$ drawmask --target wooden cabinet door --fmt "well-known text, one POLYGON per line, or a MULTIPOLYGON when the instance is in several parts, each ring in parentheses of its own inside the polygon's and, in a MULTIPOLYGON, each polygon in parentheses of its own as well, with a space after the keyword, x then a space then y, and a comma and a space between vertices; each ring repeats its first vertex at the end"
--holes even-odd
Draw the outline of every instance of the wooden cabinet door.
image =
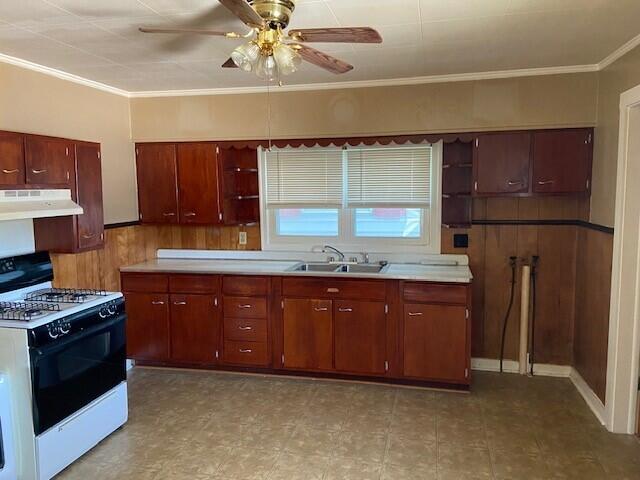
POLYGON ((460 306, 406 304, 404 308, 404 375, 407 377, 430 380, 465 383, 467 377, 467 331, 466 308, 460 306))
POLYGON ((138 188, 139 210, 141 223, 179 223, 178 208, 176 148, 175 144, 139 144, 136 149, 136 159, 138 188))
POLYGON ((74 146, 72 141, 63 139, 32 136, 26 136, 26 183, 34 185, 46 185, 65 186, 75 191, 74 172, 74 146))
POLYGON ((127 357, 138 360, 159 361, 166 361, 169 357, 169 299, 167 294, 143 293, 125 293, 125 303, 127 315, 127 357))
POLYGON ((533 176, 533 192, 538 193, 573 193, 588 192, 591 174, 592 154, 592 131, 588 129, 575 129, 573 130, 543 131, 534 133, 533 176))
POLYGON ((335 355, 335 368, 339 371, 354 373, 383 375, 386 370, 385 366, 386 358, 386 321, 385 304, 377 302, 349 301, 334 301, 335 355))
POLYGON ((317 370, 333 370, 333 334, 332 301, 328 300, 300 299, 284 299, 283 327, 284 331, 284 367, 294 369, 317 370))
POLYGON ((100 247, 104 242, 104 227, 103 208, 100 146, 96 144, 76 144, 77 201, 84 210, 84 214, 77 216, 78 228, 78 245, 80 249, 87 249, 100 247))
POLYGON ((219 350, 220 326, 218 310, 218 303, 215 296, 209 295, 184 295, 172 294, 170 298, 171 304, 170 335, 170 355, 172 360, 183 362, 212 364, 216 362, 219 350))
POLYGON ((25 167, 24 144, 24 135, 16 133, 6 132, 0 132, 0 186, 11 185, 23 185, 25 182, 25 167))
POLYGON ((183 143, 177 146, 179 205, 180 210, 179 215, 180 223, 191 224, 217 224, 221 223, 220 214, 217 156, 215 143, 183 143))
POLYGON ((489 195, 527 193, 529 189, 529 182, 531 137, 530 133, 505 133, 483 135, 478 137, 474 150, 473 166, 475 181, 474 192, 480 195, 485 194, 489 195))

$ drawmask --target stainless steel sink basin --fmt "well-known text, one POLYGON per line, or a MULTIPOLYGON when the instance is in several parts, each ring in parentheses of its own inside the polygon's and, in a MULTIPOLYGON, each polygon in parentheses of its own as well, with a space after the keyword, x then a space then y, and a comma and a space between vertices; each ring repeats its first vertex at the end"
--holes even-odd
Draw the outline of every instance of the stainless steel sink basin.
POLYGON ((360 264, 356 265, 348 264, 344 264, 346 265, 341 265, 337 271, 345 273, 380 273, 383 267, 377 264, 360 264))
POLYGON ((322 272, 335 272, 340 267, 336 264, 324 263, 306 263, 295 266, 292 271, 308 271, 313 272, 311 271, 322 272))

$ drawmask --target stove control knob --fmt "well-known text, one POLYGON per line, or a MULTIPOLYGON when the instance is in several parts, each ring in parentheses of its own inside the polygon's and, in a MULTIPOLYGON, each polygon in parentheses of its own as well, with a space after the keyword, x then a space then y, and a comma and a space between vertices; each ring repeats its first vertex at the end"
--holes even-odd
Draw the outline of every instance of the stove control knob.
POLYGON ((99 317, 103 319, 107 318, 107 317, 109 314, 108 310, 106 308, 102 308, 99 312, 99 317))
POLYGON ((117 311, 117 308, 115 304, 112 304, 108 306, 108 313, 111 315, 115 315, 117 311))
POLYGON ((59 337, 60 333, 56 324, 52 326, 48 326, 48 333, 50 337, 50 338, 55 339, 59 337))
POLYGON ((61 323, 59 327, 59 330, 60 334, 64 335, 69 333, 70 331, 70 325, 69 323, 63 324, 61 323))

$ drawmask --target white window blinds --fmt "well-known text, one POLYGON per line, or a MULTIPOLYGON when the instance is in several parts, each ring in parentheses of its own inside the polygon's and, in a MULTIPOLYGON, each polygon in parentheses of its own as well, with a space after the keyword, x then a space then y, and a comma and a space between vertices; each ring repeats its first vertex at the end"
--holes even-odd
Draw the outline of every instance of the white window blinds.
POLYGON ((342 206, 343 186, 342 150, 338 148, 302 148, 276 149, 266 152, 266 208, 334 208, 342 206))
POLYGON ((396 207, 401 208, 424 208, 429 207, 431 200, 431 175, 432 149, 431 145, 412 145, 408 146, 369 148, 356 148, 346 150, 347 166, 348 171, 347 176, 347 203, 349 208, 396 207))

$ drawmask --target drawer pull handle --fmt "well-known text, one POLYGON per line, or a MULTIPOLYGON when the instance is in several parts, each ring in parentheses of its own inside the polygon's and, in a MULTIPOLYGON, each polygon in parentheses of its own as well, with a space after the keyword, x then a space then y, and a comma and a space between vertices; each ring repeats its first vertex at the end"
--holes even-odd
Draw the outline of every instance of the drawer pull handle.
POLYGON ((538 185, 549 185, 554 183, 554 180, 547 180, 543 181, 538 181, 538 185))
POLYGON ((84 234, 81 236, 85 239, 90 239, 95 237, 97 235, 95 234, 84 234))
POLYGON ((317 312, 324 312, 328 311, 328 308, 326 307, 316 307, 313 309, 317 312))
POLYGON ((248 309, 252 308, 252 305, 250 304, 242 304, 237 306, 239 307, 237 308, 244 309, 248 309))
POLYGON ((39 169, 41 170, 35 169, 33 169, 31 170, 33 174, 40 174, 45 173, 48 171, 45 169, 39 169))
POLYGON ((10 170, 6 169, 4 169, 1 171, 5 174, 12 174, 17 173, 21 170, 17 169, 10 170))
POLYGON ((250 326, 238 326, 239 330, 248 331, 252 330, 252 327, 250 326))
POLYGON ((524 183, 523 181, 519 181, 509 180, 507 183, 507 185, 512 186, 523 185, 524 183))
POLYGON ((250 349, 239 349, 239 352, 242 353, 252 353, 252 350, 250 349))
POLYGON ((338 293, 341 291, 337 288, 335 288, 329 287, 331 288, 327 288, 327 293, 338 293))
POLYGON ((353 312, 353 309, 351 308, 338 308, 339 312, 353 312))
POLYGON ((179 305, 179 306, 183 305, 187 305, 187 302, 183 301, 178 301, 180 302, 174 302, 174 305, 179 305))
POLYGON ((152 305, 163 305, 166 303, 163 301, 151 301, 152 305))
POLYGON ((424 314, 421 312, 409 312, 408 315, 412 317, 415 316, 421 316, 424 314))
POLYGON ((175 213, 163 213, 163 216, 166 217, 170 217, 175 216, 175 213))
POLYGON ((185 217, 195 217, 196 215, 196 213, 194 212, 189 212, 184 214, 185 217))

